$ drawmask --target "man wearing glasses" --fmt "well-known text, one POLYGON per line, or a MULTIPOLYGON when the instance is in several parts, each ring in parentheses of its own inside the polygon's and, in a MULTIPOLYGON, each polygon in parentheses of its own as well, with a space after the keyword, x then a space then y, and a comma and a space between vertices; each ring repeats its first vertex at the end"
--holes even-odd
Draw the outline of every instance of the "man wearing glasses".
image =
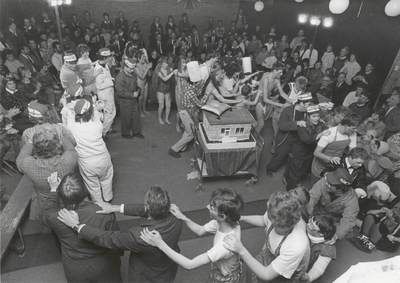
POLYGON ((359 208, 357 195, 351 186, 353 179, 349 172, 344 168, 339 168, 335 171, 328 173, 317 182, 310 191, 310 202, 306 205, 306 209, 309 215, 330 215, 335 219, 336 227, 336 232, 330 241, 326 242, 329 244, 333 244, 337 241, 342 239, 352 230, 356 223, 356 217, 359 211, 359 208))

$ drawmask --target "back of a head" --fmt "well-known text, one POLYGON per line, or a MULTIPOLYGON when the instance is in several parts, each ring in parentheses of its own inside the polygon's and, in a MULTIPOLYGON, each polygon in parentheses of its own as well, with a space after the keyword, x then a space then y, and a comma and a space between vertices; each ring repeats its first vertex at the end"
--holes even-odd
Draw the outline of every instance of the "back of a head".
POLYGON ((367 160, 369 156, 369 154, 366 149, 360 147, 356 147, 352 149, 351 149, 348 155, 350 157, 353 159, 358 159, 367 160))
POLYGON ((39 158, 48 159, 54 156, 62 154, 63 150, 59 137, 57 133, 54 129, 49 127, 44 126, 39 128, 33 136, 32 140, 33 144, 34 152, 39 158))
POLYGON ((59 185, 57 189, 57 193, 65 208, 69 210, 76 210, 81 202, 87 197, 90 199, 90 195, 85 186, 82 177, 77 173, 71 173, 64 176, 59 185))
POLYGON ((149 216, 154 219, 162 219, 166 217, 169 213, 170 208, 171 204, 170 197, 167 191, 164 190, 157 186, 152 186, 146 194, 145 199, 145 205, 149 216))
POLYGON ((302 207, 304 207, 309 203, 310 199, 310 195, 308 191, 304 186, 298 185, 297 186, 289 191, 289 193, 297 199, 300 203, 302 207))
POLYGON ((269 219, 273 222, 275 226, 285 229, 291 229, 299 222, 301 218, 302 208, 299 201, 291 194, 288 192, 284 192, 280 191, 272 194, 268 201, 268 208, 267 210, 269 219))
POLYGON ((222 189, 218 189, 213 192, 210 201, 210 203, 214 205, 218 210, 218 215, 225 215, 225 220, 228 224, 232 226, 236 226, 241 216, 241 214, 244 208, 244 201, 242 195, 238 194, 233 190, 228 188, 224 188, 222 189))
POLYGON ((329 240, 332 239, 332 238, 336 232, 336 227, 334 221, 334 220, 331 216, 327 215, 317 215, 319 216, 314 216, 313 218, 319 228, 320 231, 318 232, 322 233, 325 240, 329 240))

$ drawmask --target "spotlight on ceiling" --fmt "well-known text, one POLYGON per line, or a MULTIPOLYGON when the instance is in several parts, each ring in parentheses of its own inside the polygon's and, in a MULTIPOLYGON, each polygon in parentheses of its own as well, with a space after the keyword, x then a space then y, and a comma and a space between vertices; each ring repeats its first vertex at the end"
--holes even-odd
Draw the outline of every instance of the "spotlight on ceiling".
POLYGON ((306 23, 308 19, 308 16, 305 14, 300 14, 298 17, 298 21, 301 23, 306 23))
POLYGON ((331 27, 333 24, 333 22, 332 18, 325 18, 323 22, 323 25, 326 27, 331 27))

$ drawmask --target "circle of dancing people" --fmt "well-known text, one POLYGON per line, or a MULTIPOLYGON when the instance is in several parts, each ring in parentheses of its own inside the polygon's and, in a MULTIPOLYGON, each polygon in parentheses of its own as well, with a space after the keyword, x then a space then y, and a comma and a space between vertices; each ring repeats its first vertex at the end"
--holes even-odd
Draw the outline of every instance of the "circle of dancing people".
MULTIPOLYGON (((103 13, 103 20, 98 27, 86 10, 81 20, 77 14, 71 14, 71 21, 63 27, 62 43, 58 42, 54 21, 47 12, 43 12, 41 21, 35 21, 35 17, 25 18, 21 27, 11 17, 0 35, 1 67, 1 160, 32 179, 36 200, 31 204, 30 219, 37 219, 52 229, 61 252, 64 271, 68 282, 122 282, 120 268, 123 251, 130 251, 129 282, 172 282, 180 265, 187 270, 211 264, 207 282, 311 282, 322 276, 332 259, 336 259, 336 243, 346 238, 359 250, 371 254, 375 249, 393 252, 400 241, 400 88, 394 88, 381 108, 370 109, 376 100, 374 63, 368 61, 363 70, 357 60, 360 56, 344 46, 336 57, 329 43, 322 57, 308 41, 303 30, 289 42, 287 34, 277 39, 278 27, 271 27, 269 32, 262 32, 259 25, 252 30, 241 8, 226 30, 221 19, 216 25, 210 16, 203 28, 191 24, 185 12, 177 25, 170 14, 164 27, 157 15, 150 27, 149 48, 145 48, 144 34, 135 20, 132 29, 121 11, 113 24, 108 13, 103 13), (172 202, 168 192, 157 186, 149 188, 143 203, 112 205, 113 193, 112 184, 114 169, 106 143, 110 134, 116 132, 114 121, 117 112, 120 117, 122 139, 144 139, 141 120, 152 114, 147 111, 150 100, 158 103, 157 118, 160 125, 172 124, 170 112, 174 100, 177 107, 175 128, 182 136, 167 152, 176 159, 191 149, 190 144, 194 138, 193 127, 200 125, 202 107, 215 101, 239 108, 247 108, 255 118, 253 126, 258 133, 272 132, 271 156, 265 169, 268 179, 286 163, 282 179, 286 190, 269 194, 265 215, 243 215, 245 205, 243 197, 232 189, 225 188, 213 191, 206 207, 212 220, 198 224, 190 219, 172 202), (184 222, 196 235, 214 234, 213 247, 191 259, 182 254, 178 244, 184 222), (265 228, 265 241, 259 254, 252 255, 242 243, 240 222, 265 228), (146 224, 131 227, 126 231, 119 231, 115 213, 144 217, 146 224), (197 61, 203 77, 195 81, 189 74, 188 63, 197 61), (12 147, 17 164, 4 158, 12 147), (246 72, 243 57, 251 59, 250 71, 246 72), (360 235, 350 237, 356 225, 360 235), (272 128, 266 127, 270 117, 272 128), (61 54, 61 43, 66 53, 61 54)), ((2 185, 1 192, 2 200, 8 200, 10 196, 2 185)))

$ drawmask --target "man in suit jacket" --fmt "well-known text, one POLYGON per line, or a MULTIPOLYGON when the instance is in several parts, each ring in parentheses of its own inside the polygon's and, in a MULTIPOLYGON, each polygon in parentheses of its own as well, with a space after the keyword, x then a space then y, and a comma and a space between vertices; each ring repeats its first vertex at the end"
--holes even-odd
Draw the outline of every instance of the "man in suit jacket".
POLYGON ((207 54, 213 49, 213 47, 211 43, 209 41, 207 36, 203 36, 203 40, 199 47, 199 49, 198 49, 200 53, 203 52, 207 54))
POLYGON ((18 58, 18 59, 25 67, 29 69, 31 73, 36 73, 37 69, 36 71, 34 64, 35 65, 37 61, 36 59, 36 62, 33 56, 31 56, 29 47, 26 45, 22 45, 21 48, 21 52, 18 58))
POLYGON ((104 209, 99 213, 106 213, 119 212, 128 215, 145 217, 147 220, 138 226, 132 227, 128 230, 124 232, 111 232, 93 228, 90 222, 80 223, 79 216, 67 210, 62 210, 59 214, 60 220, 70 227, 75 227, 79 234, 79 237, 91 241, 100 246, 111 248, 117 248, 131 251, 129 262, 129 276, 128 281, 136 283, 147 282, 172 282, 176 275, 178 266, 161 251, 156 247, 152 247, 140 239, 140 232, 145 228, 158 231, 166 243, 175 251, 180 252, 178 244, 179 239, 182 229, 182 221, 173 216, 169 211, 171 206, 170 199, 168 192, 156 186, 150 188, 146 195, 144 204, 123 205, 112 205, 108 203, 98 203, 104 209))
POLYGON ((125 38, 125 40, 127 40, 128 34, 128 30, 129 26, 128 22, 124 17, 123 11, 122 13, 121 10, 118 14, 118 18, 116 18, 115 23, 115 28, 117 31, 120 27, 121 28, 124 34, 125 38))
POLYGON ((384 124, 385 122, 386 128, 386 133, 384 139, 385 140, 386 140, 391 136, 396 133, 400 131, 400 93, 394 93, 388 98, 387 102, 387 106, 386 107, 387 111, 383 119, 384 124))
POLYGON ((10 20, 9 20, 7 24, 7 28, 3 31, 3 35, 5 39, 6 39, 10 42, 13 47, 15 52, 18 53, 15 55, 19 56, 22 44, 26 44, 27 42, 25 37, 22 32, 18 29, 14 21, 10 20))
POLYGON ((350 87, 345 81, 346 74, 344 73, 340 73, 338 77, 337 82, 333 84, 332 89, 333 93, 332 98, 332 103, 334 103, 335 107, 341 106, 342 105, 344 100, 350 91, 350 87))
POLYGON ((156 33, 154 41, 151 41, 151 48, 157 50, 157 53, 161 55, 166 55, 167 53, 167 47, 164 40, 163 41, 161 33, 156 33))
POLYGON ((43 59, 38 49, 38 45, 36 41, 32 39, 30 39, 29 41, 28 39, 28 44, 30 51, 30 55, 33 60, 34 60, 35 64, 39 61, 42 61, 43 59))
POLYGON ((116 249, 113 250, 98 246, 81 238, 75 231, 66 226, 57 219, 59 210, 61 209, 59 202, 78 215, 81 221, 88 223, 95 228, 112 232, 119 230, 115 214, 104 215, 95 213, 100 208, 88 199, 89 192, 87 191, 80 175, 75 173, 66 174, 59 185, 57 179, 57 175, 50 176, 49 181, 51 189, 49 196, 45 201, 40 214, 40 219, 42 223, 51 229, 57 235, 61 242, 63 267, 67 282, 122 282, 120 270, 121 261, 120 258, 120 251, 116 249))
POLYGON ((162 34, 164 33, 162 23, 161 25, 160 20, 158 16, 156 16, 153 23, 151 24, 150 31, 150 35, 155 35, 158 31, 158 33, 162 34))

